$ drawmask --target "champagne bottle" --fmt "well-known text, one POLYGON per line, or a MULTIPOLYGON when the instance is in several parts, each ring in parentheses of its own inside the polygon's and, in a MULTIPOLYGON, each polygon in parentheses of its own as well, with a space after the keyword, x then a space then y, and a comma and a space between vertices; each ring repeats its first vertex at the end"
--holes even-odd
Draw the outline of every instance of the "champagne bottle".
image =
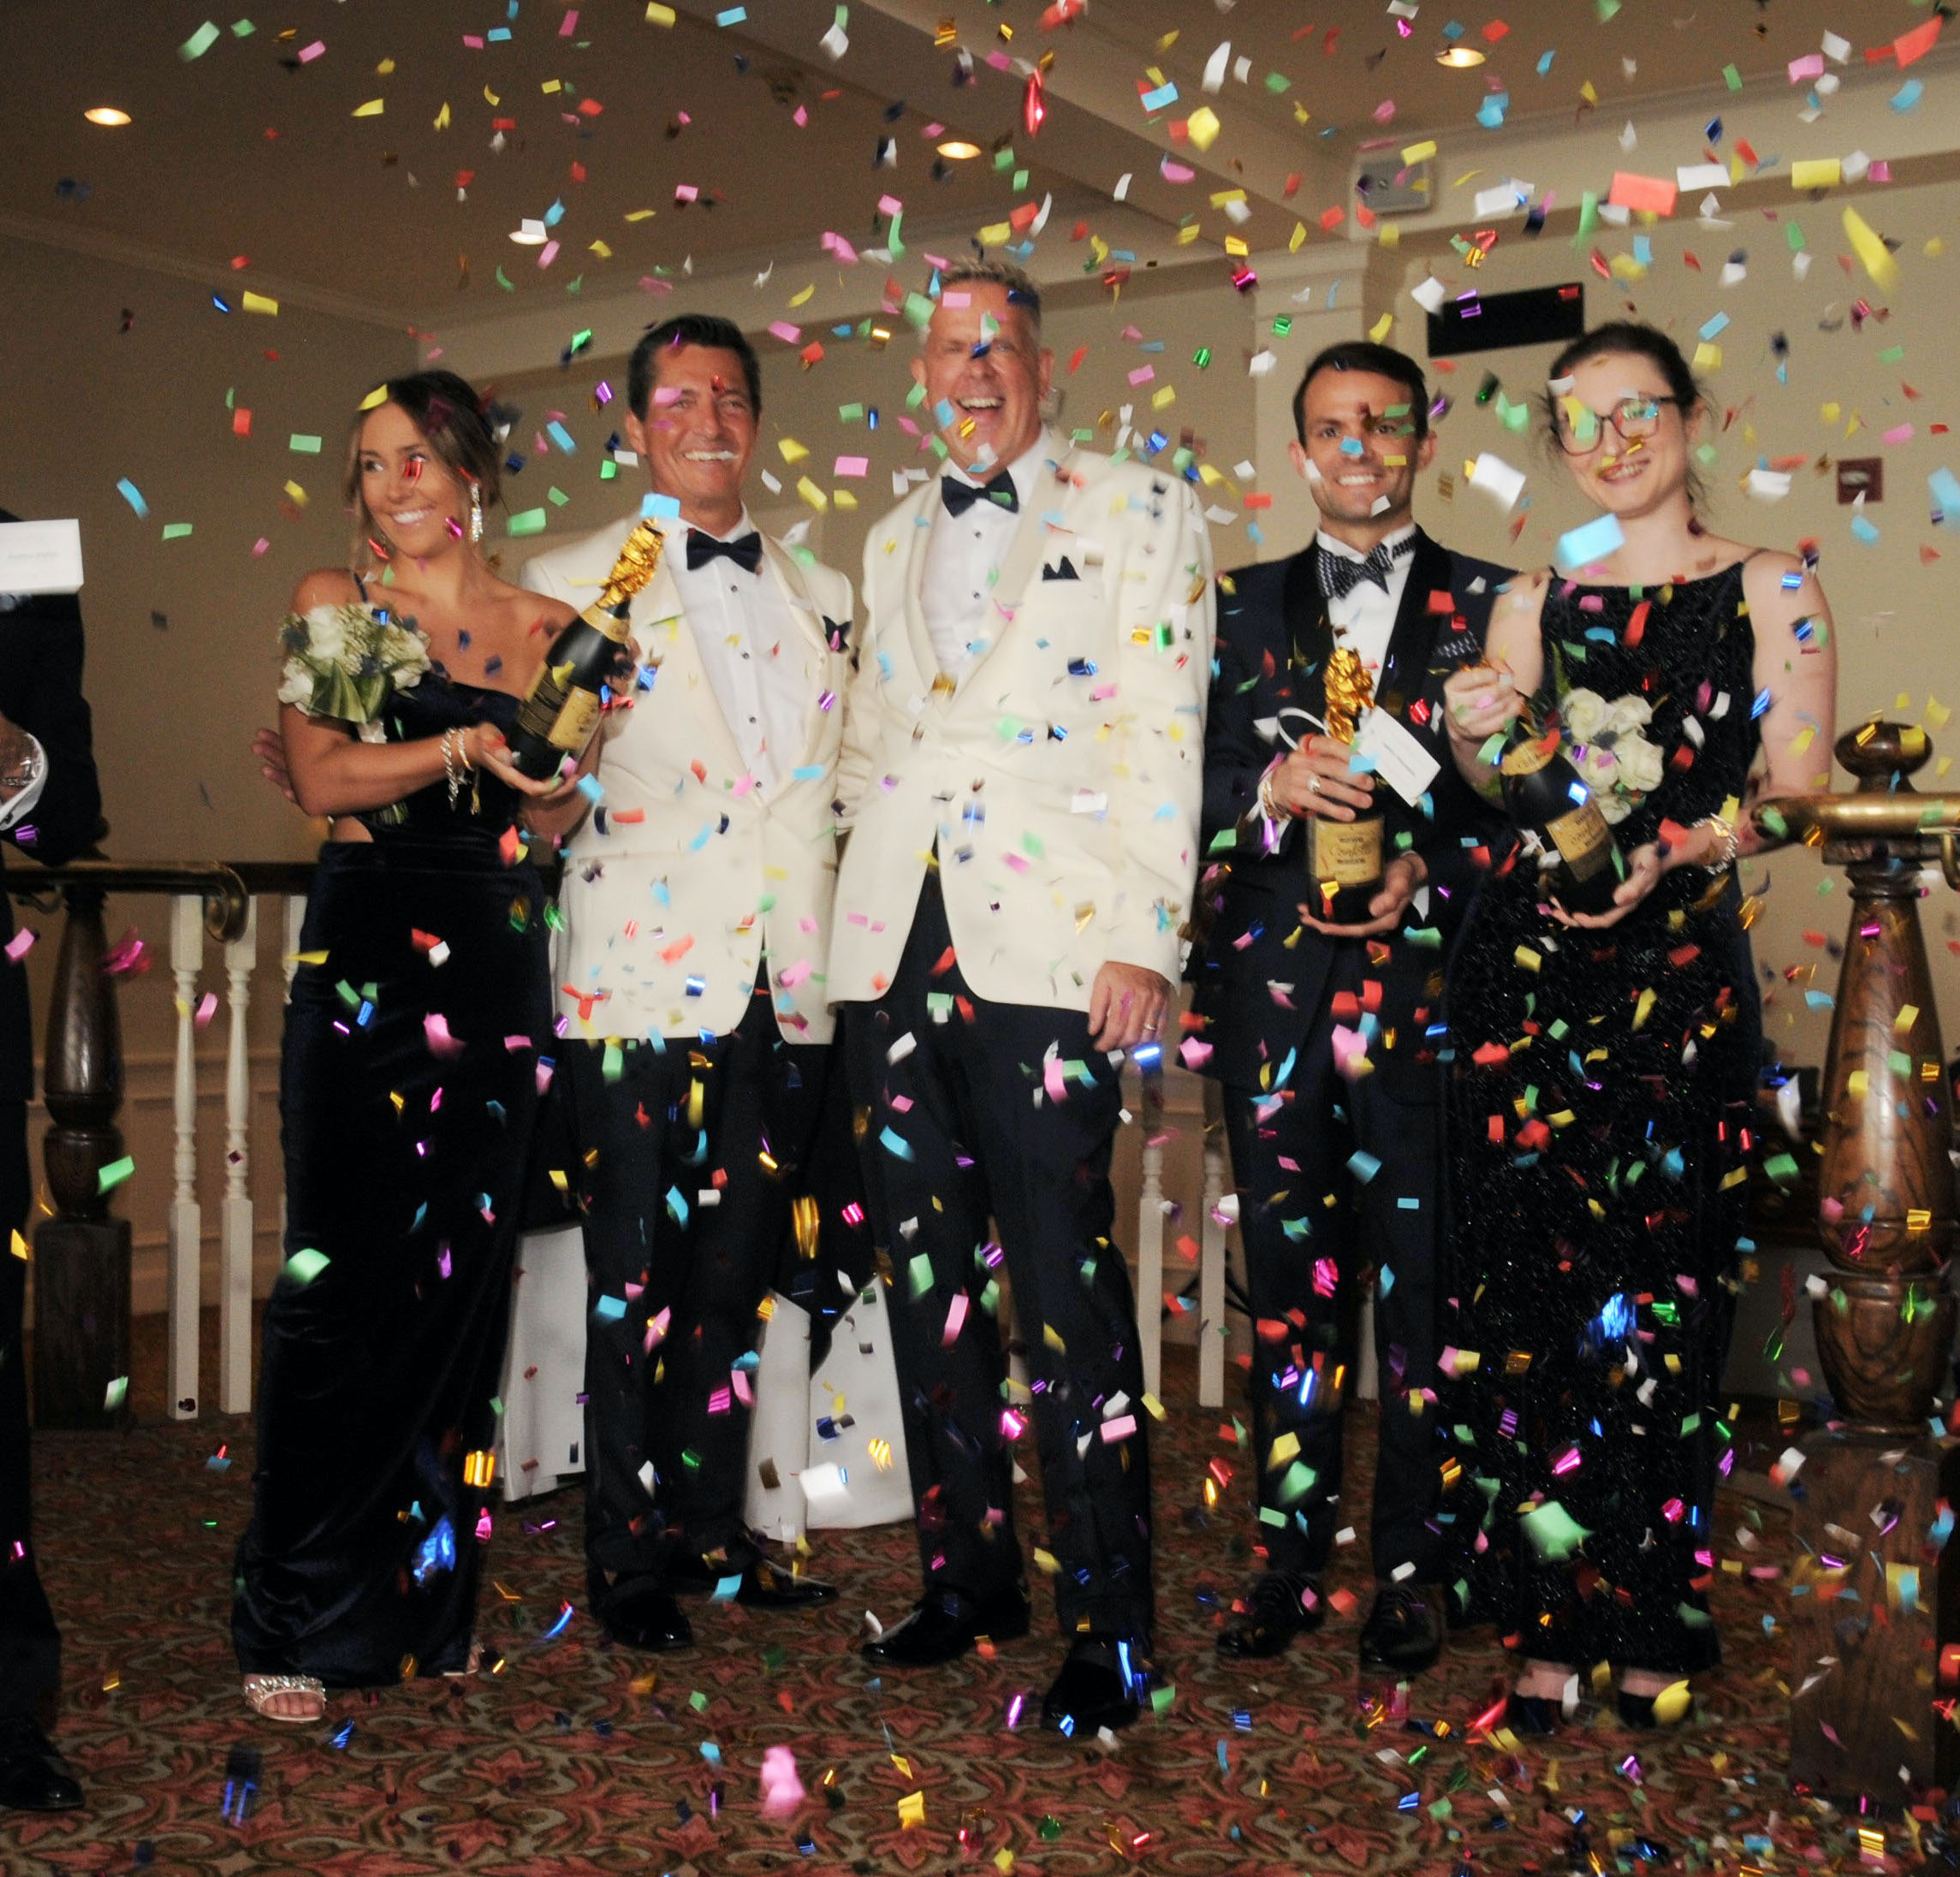
POLYGON ((555 639, 544 667, 521 705, 509 745, 513 763, 526 775, 542 780, 557 773, 567 757, 580 757, 598 726, 603 690, 614 675, 627 638, 632 603, 657 567, 664 541, 651 521, 642 521, 628 537, 597 597, 555 639))
POLYGON ((1562 752, 1559 730, 1539 731, 1527 715, 1520 716, 1499 765, 1506 811, 1519 828, 1535 836, 1540 852, 1555 857, 1540 873, 1542 893, 1571 914, 1595 915, 1609 911, 1627 869, 1614 835, 1574 765, 1562 752))
MULTIPOLYGON (((1382 888, 1384 821, 1377 792, 1369 808, 1357 811, 1353 821, 1344 821, 1316 815, 1304 817, 1304 851, 1309 884, 1308 903, 1325 922, 1336 924, 1367 924, 1371 903, 1382 888)), ((1372 704, 1372 682, 1357 654, 1341 645, 1329 656, 1324 680, 1326 722, 1331 735, 1351 744, 1358 721, 1372 704)))

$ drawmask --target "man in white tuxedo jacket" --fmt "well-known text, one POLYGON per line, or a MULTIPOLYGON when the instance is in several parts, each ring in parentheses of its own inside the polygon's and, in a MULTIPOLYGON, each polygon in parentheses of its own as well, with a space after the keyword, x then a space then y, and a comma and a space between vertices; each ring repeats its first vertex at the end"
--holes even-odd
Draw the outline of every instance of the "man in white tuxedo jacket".
MULTIPOLYGON (((738 1601, 773 1607, 823 1601, 830 1588, 779 1570, 759 1554, 741 1520, 749 1407, 744 1357, 790 1226, 792 1181, 808 1163, 825 1106, 833 1024, 826 974, 836 864, 832 810, 848 666, 849 581, 756 532, 741 498, 760 413, 759 366, 739 328, 719 318, 686 315, 649 330, 629 363, 627 439, 644 460, 665 545, 656 573, 632 605, 632 633, 646 665, 630 706, 607 714, 595 777, 602 796, 568 830, 556 968, 564 1041, 557 1076, 567 1107, 593 1304, 588 1325, 586 1453, 588 1586, 595 1613, 615 1639, 645 1649, 686 1647, 692 1635, 674 1595, 739 1579, 738 1601)), ((577 606, 591 603, 638 514, 531 561, 523 584, 577 606)))
POLYGON ((831 932, 829 994, 843 1007, 846 1054, 874 1235, 892 1263, 891 1306, 926 1592, 910 1618, 865 1647, 877 1665, 913 1668, 953 1659, 979 1639, 1025 1634, 1030 1609, 1011 1507, 1012 1450, 1025 1417, 1006 1405, 995 1272, 1004 1263, 1028 1355, 1059 1614, 1072 1648, 1042 1708, 1046 1725, 1078 1735, 1129 1721, 1149 1687, 1152 1604, 1149 1473, 1134 1310, 1108 1177, 1124 1053, 1153 1045, 1172 999, 1196 873, 1214 607, 1209 544, 1192 489, 1169 466, 1076 450, 1041 419, 1053 362, 1041 344, 1039 295, 1018 268, 979 263, 949 269, 913 368, 947 461, 870 534, 838 796, 847 837, 831 932))

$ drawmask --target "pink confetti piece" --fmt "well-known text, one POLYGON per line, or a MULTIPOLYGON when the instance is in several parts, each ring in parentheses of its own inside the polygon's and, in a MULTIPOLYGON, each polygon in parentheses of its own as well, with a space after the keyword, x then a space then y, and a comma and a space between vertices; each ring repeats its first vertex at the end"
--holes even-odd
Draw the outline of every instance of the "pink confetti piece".
POLYGON ((965 1292, 959 1292, 952 1299, 941 1339, 942 1348, 952 1348, 957 1340, 968 1313, 969 1301, 965 1292))
POLYGON ((868 474, 869 459, 865 456, 849 456, 840 455, 836 458, 833 473, 839 478, 863 478, 868 474))
POLYGON ((460 1054, 466 1045, 450 1033, 445 1015, 439 1013, 431 1013, 425 1019, 425 1040, 431 1053, 439 1058, 452 1058, 460 1054))
POLYGON ((217 1011, 218 1001, 215 994, 207 992, 200 999, 194 1013, 193 1021, 196 1027, 202 1029, 207 1026, 217 1011))
POLYGON ((15 963, 19 963, 35 942, 37 936, 33 930, 23 928, 15 932, 4 948, 8 958, 15 963))
POLYGON ((801 330, 799 326, 786 321, 772 322, 768 330, 770 335, 787 344, 795 344, 800 342, 801 330))
POLYGON ((1104 1420, 1100 1426, 1100 1435, 1105 1444, 1113 1444, 1134 1435, 1137 1431, 1137 1423, 1134 1415, 1127 1414, 1104 1420))
POLYGON ((324 55, 326 49, 324 41, 316 40, 298 53, 298 61, 301 63, 309 62, 324 55))

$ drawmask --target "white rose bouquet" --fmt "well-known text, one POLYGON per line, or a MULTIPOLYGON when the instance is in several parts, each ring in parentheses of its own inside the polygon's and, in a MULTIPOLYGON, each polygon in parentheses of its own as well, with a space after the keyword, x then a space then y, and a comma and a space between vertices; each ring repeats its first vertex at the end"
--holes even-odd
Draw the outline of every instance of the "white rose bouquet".
POLYGON ((1666 769, 1661 752, 1643 734, 1652 717, 1651 706, 1642 698, 1626 693, 1609 702, 1590 689, 1577 688, 1564 694, 1559 707, 1568 746, 1566 753, 1590 791, 1602 818, 1611 825, 1624 820, 1660 784, 1666 769))
POLYGON ((287 615, 280 632, 283 662, 278 698, 312 716, 330 717, 358 725, 364 741, 382 740, 386 734, 379 720, 395 691, 413 688, 431 668, 427 639, 413 624, 366 606, 350 603, 287 615))

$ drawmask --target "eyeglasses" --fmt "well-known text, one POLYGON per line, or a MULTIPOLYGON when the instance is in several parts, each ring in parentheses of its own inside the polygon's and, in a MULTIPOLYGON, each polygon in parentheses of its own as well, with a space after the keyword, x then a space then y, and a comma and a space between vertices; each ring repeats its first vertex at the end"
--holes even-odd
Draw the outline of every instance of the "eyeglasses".
POLYGON ((1559 401, 1554 415, 1554 434, 1562 450, 1568 454, 1588 454, 1603 440, 1604 427, 1609 424, 1624 443, 1636 443, 1651 437, 1658 431, 1662 406, 1681 404, 1681 400, 1669 396, 1624 398, 1608 412, 1597 413, 1570 398, 1559 401))

